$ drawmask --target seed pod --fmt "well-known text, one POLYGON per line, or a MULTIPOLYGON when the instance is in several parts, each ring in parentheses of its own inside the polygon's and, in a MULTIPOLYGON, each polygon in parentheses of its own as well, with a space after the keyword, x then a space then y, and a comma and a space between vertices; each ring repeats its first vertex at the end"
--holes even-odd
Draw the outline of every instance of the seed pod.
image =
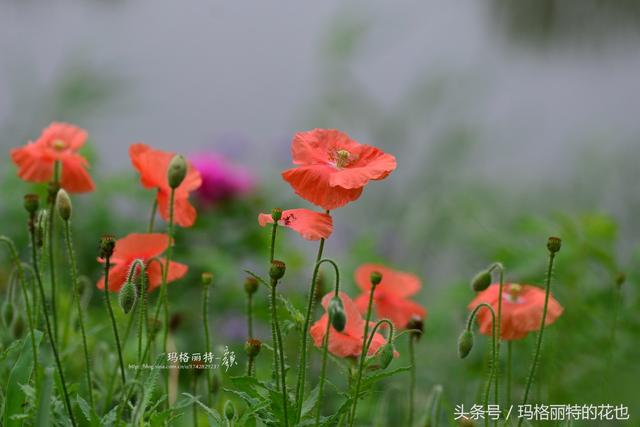
POLYGON ((270 269, 269 274, 271 278, 272 279, 276 281, 281 279, 284 275, 286 270, 286 265, 283 261, 275 260, 274 260, 271 265, 270 269))
POLYGON ((9 327, 13 321, 14 315, 14 310, 12 302, 8 302, 4 304, 2 312, 2 318, 6 326, 9 327))
POLYGON ((26 194, 24 197, 24 206, 27 212, 30 214, 34 215, 37 211, 39 207, 39 196, 36 194, 26 194))
POLYGON ((274 208, 272 209, 272 213, 271 215, 274 222, 278 222, 281 219, 283 210, 279 208, 274 208))
POLYGON ((133 283, 128 280, 121 289, 119 293, 119 302, 121 307, 125 314, 129 313, 135 304, 137 299, 137 294, 136 289, 133 283))
POLYGON ((57 194, 56 199, 56 205, 58 212, 60 216, 64 221, 68 221, 70 219, 72 212, 72 206, 70 198, 68 194, 64 189, 60 189, 57 194))
POLYGON ((381 282, 382 278, 382 274, 379 272, 375 271, 371 273, 370 277, 370 281, 373 286, 379 285, 378 284, 381 282))
POLYGON ((105 259, 111 257, 114 251, 115 247, 115 239, 113 235, 106 234, 101 237, 100 242, 100 257, 105 259))
POLYGON ((417 340, 419 340, 423 334, 424 330, 424 322, 422 318, 414 314, 407 324, 405 329, 411 330, 411 336, 417 340))
POLYGON ((547 247, 548 251, 553 254, 558 253, 561 248, 561 239, 558 237, 553 237, 553 236, 548 238, 547 247))
POLYGON ((261 341, 257 339, 248 339, 245 344, 245 350, 248 356, 252 359, 256 357, 260 352, 261 348, 261 341))
POLYGON ((346 323, 346 317, 343 304, 341 300, 338 296, 334 296, 330 301, 328 307, 328 313, 331 320, 331 324, 336 331, 341 332, 344 330, 346 323))
POLYGON ((491 273, 487 270, 483 270, 475 275, 471 282, 472 289, 476 292, 480 292, 486 290, 490 286, 492 279, 491 273))
POLYGON ((235 408, 233 404, 229 399, 225 403, 224 407, 224 411, 226 419, 230 421, 234 419, 235 417, 235 408))
POLYGON ((458 340, 458 352, 460 358, 466 358, 470 352, 473 346, 474 338, 473 334, 469 329, 465 329, 460 336, 458 340))
POLYGON ((259 285, 257 279, 251 276, 248 276, 245 280, 244 284, 244 288, 245 292, 249 295, 253 295, 257 290, 259 285))
POLYGON ((180 186, 186 176, 187 172, 187 163, 185 158, 181 155, 175 155, 170 161, 167 173, 168 181, 170 188, 175 189, 180 186))
POLYGON ((201 283, 205 286, 209 286, 213 281, 213 274, 210 272, 203 272, 201 275, 201 283))

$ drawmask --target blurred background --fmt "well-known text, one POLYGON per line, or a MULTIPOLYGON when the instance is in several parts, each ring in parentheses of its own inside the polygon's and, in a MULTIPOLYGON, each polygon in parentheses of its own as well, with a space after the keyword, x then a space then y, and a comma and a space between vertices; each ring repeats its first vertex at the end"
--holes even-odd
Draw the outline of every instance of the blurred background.
MULTIPOLYGON (((361 262, 379 262, 420 275, 425 286, 416 299, 430 311, 419 348, 419 401, 425 402, 434 384, 444 385, 444 419, 450 420, 455 404, 472 405, 482 384, 483 346, 464 362, 455 357, 457 337, 467 315, 466 304, 474 297, 467 284, 475 272, 496 260, 505 263, 508 281, 542 284, 546 259, 545 238, 558 234, 564 241, 554 278, 553 293, 567 311, 548 333, 535 398, 546 403, 624 403, 637 416, 640 404, 632 378, 640 378, 635 342, 640 338, 640 244, 640 120, 640 3, 632 0, 605 2, 594 0, 379 1, 259 2, 80 0, 51 2, 6 0, 0 3, 0 232, 12 236, 26 250, 26 232, 21 232, 23 192, 45 190, 19 181, 7 151, 34 139, 50 121, 69 121, 89 130, 90 138, 84 153, 91 161, 97 192, 77 197, 76 240, 84 274, 93 282, 101 274, 95 260, 96 239, 106 231, 120 236, 145 229, 154 193, 141 189, 126 152, 130 143, 142 141, 157 148, 183 152, 201 164, 217 191, 198 193, 199 218, 195 228, 179 230, 177 258, 192 266, 188 279, 175 284, 176 312, 183 314, 177 345, 198 350, 200 335, 190 336, 200 319, 187 313, 194 298, 199 298, 198 273, 215 271, 216 343, 242 351, 244 336, 243 268, 265 269, 268 231, 257 227, 256 214, 274 207, 310 207, 296 197, 278 173, 290 165, 289 142, 296 131, 319 127, 340 128, 361 142, 377 146, 397 156, 398 168, 387 180, 370 184, 360 199, 334 213, 336 229, 324 252, 339 262, 347 278, 361 262), (611 338, 617 294, 614 279, 620 270, 628 275, 621 291, 617 337, 611 338)), ((290 266, 288 295, 302 308, 315 245, 283 232, 282 257, 290 266)), ((404 410, 406 377, 386 381, 378 390, 385 404, 374 407, 381 426, 404 410)), ((515 346, 514 395, 521 393, 534 341, 532 336, 515 346)), ((406 343, 397 343, 403 356, 396 366, 406 366, 406 343)), ((356 296, 356 285, 346 279, 346 291, 356 296)), ((0 285, 6 286, 8 272, 0 271, 0 285)), ((96 312, 103 307, 95 297, 96 312)))

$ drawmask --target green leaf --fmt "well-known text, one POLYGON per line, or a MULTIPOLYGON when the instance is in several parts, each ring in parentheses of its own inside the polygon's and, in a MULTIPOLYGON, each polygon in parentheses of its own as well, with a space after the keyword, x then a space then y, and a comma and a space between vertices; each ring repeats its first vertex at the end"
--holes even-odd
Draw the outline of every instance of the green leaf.
POLYGON ((100 420, 96 413, 90 406, 86 400, 79 395, 77 395, 76 398, 77 401, 82 413, 90 424, 92 426, 100 427, 100 420))
POLYGON ((319 392, 319 386, 316 386, 310 393, 306 400, 303 402, 301 410, 301 418, 303 418, 311 413, 314 407, 317 405, 319 392))
MULTIPOLYGON (((5 392, 4 414, 3 417, 5 427, 17 427, 22 425, 22 422, 11 418, 14 415, 22 414, 22 407, 25 397, 24 392, 20 386, 28 383, 32 372, 34 355, 31 349, 31 337, 29 333, 22 343, 22 348, 19 356, 9 375, 5 392)), ((42 332, 35 330, 34 332, 37 347, 42 339, 42 332)))
POLYGON ((409 366, 405 367, 402 367, 387 371, 379 372, 375 374, 368 376, 363 379, 361 387, 363 390, 369 388, 379 381, 383 379, 400 373, 409 371, 412 368, 409 366))
POLYGON ((42 427, 48 427, 51 425, 50 418, 50 409, 53 384, 53 378, 54 368, 49 367, 44 370, 44 376, 43 381, 40 386, 40 394, 38 399, 38 403, 35 426, 42 427))

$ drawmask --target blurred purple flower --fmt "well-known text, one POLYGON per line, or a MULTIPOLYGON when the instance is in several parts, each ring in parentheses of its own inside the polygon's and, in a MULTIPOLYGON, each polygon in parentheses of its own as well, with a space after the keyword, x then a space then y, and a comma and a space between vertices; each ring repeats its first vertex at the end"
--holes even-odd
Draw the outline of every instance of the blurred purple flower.
POLYGON ((254 181, 251 175, 247 170, 235 166, 229 163, 224 157, 219 154, 211 152, 204 152, 190 156, 190 160, 194 166, 200 173, 202 177, 202 186, 195 192, 198 198, 204 205, 213 205, 221 201, 235 198, 253 189, 254 185, 254 181))

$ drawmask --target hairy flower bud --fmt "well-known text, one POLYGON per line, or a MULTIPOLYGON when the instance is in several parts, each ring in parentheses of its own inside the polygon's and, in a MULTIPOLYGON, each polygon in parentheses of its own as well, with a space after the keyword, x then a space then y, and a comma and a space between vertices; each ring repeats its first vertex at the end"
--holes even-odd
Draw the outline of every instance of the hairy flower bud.
POLYGON ((487 270, 483 270, 475 275, 471 281, 471 285, 472 289, 476 292, 480 292, 486 290, 490 286, 492 279, 491 273, 487 270))
POLYGON ((270 278, 276 281, 281 279, 284 275, 286 270, 286 265, 283 261, 275 260, 272 263, 269 271, 270 278))
POLYGON ((233 404, 229 399, 225 403, 224 407, 224 411, 226 419, 230 421, 234 419, 235 417, 235 408, 233 404))
POLYGON ((386 369, 390 364, 393 359, 394 351, 394 347, 392 343, 388 342, 378 351, 380 365, 381 369, 386 369))
POLYGON ((331 323, 333 327, 336 331, 341 332, 344 330, 346 323, 346 316, 343 304, 341 300, 338 296, 334 296, 330 301, 328 307, 328 312, 331 323))
POLYGON ((248 356, 252 359, 256 357, 260 352, 262 344, 260 340, 256 339, 248 339, 245 344, 245 350, 248 356))
POLYGON ((255 277, 251 276, 248 276, 245 280, 244 284, 244 288, 245 292, 249 295, 253 295, 257 290, 259 286, 258 281, 255 277))
POLYGON ((187 172, 187 162, 183 155, 175 155, 170 161, 167 173, 168 181, 170 188, 175 189, 180 186, 186 176, 187 172))
POLYGON ((101 237, 100 242, 100 257, 105 259, 111 257, 114 251, 116 242, 114 236, 106 234, 101 237))
POLYGON ((281 219, 283 211, 279 208, 274 208, 272 209, 272 213, 271 215, 274 222, 277 222, 281 219))
POLYGON ((466 358, 470 352, 473 346, 474 338, 473 333, 469 329, 465 329, 460 336, 458 340, 458 352, 460 358, 466 358))
POLYGON ((379 272, 375 271, 371 273, 370 277, 370 281, 373 286, 379 285, 378 284, 381 282, 382 278, 382 274, 379 272))
POLYGON ((37 211, 39 207, 39 196, 36 194, 26 194, 24 197, 24 206, 27 212, 30 214, 34 215, 37 211))
POLYGON ((420 339, 423 334, 424 330, 424 320, 420 317, 414 314, 407 324, 405 329, 411 330, 411 336, 417 340, 420 339))
POLYGON ((119 296, 119 302, 121 307, 125 314, 129 313, 135 304, 137 299, 137 293, 134 285, 131 281, 127 281, 124 286, 120 289, 119 296))
POLYGON ((547 244, 547 248, 550 253, 554 254, 560 251, 561 247, 561 239, 558 237, 549 237, 548 240, 547 244))
POLYGON ((201 281, 202 285, 207 286, 211 285, 213 282, 213 274, 210 272, 203 272, 201 275, 201 281))
POLYGON ((64 221, 68 221, 70 219, 72 211, 72 206, 70 198, 68 194, 64 189, 60 189, 57 194, 56 199, 56 205, 58 212, 60 216, 64 221))

